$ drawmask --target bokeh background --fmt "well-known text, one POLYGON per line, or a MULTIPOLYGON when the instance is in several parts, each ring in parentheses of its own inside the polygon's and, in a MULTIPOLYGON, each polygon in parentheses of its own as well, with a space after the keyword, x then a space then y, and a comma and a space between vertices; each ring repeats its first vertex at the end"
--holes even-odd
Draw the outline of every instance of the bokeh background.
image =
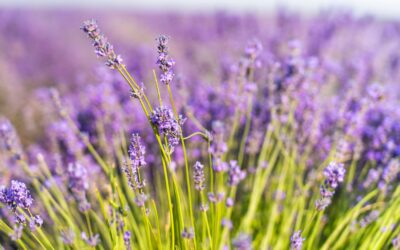
POLYGON ((278 41, 297 39, 305 41, 310 45, 307 53, 342 60, 342 55, 331 55, 342 52, 352 60, 366 60, 356 55, 365 55, 365 51, 371 52, 379 46, 380 37, 387 33, 399 30, 400 2, 395 0, 373 1, 354 0, 350 1, 320 1, 316 0, 298 1, 265 1, 249 0, 245 1, 219 0, 188 1, 180 0, 163 1, 159 0, 136 1, 122 0, 77 0, 61 1, 37 0, 33 1, 21 0, 1 0, 0 8, 0 113, 9 118, 16 126, 25 145, 41 136, 41 115, 40 88, 54 86, 64 93, 79 91, 82 87, 101 78, 98 68, 103 68, 102 64, 95 56, 86 38, 79 29, 82 21, 92 17, 97 20, 119 53, 123 55, 128 66, 142 82, 151 77, 147 69, 155 67, 154 62, 156 55, 154 38, 160 34, 168 34, 172 39, 171 48, 175 58, 178 62, 177 67, 180 72, 186 72, 180 77, 196 82, 211 82, 218 79, 220 75, 217 69, 222 64, 233 61, 250 38, 257 37, 278 51, 283 48, 278 41), (323 43, 322 48, 311 48, 319 36, 329 39, 329 32, 335 32, 337 26, 343 34, 355 31, 354 25, 364 25, 357 36, 335 35, 330 43, 323 43), (347 30, 344 22, 352 21, 347 30), (357 49, 349 52, 345 50, 352 47, 357 49), (374 40, 364 44, 366 38, 374 40), (199 64, 202 68, 200 76, 198 69, 199 64), (341 44, 346 44, 346 48, 340 48, 341 44), (335 50, 329 47, 334 43, 335 50), (376 22, 386 23, 378 26, 376 22), (325 49, 325 54, 319 52, 325 49))

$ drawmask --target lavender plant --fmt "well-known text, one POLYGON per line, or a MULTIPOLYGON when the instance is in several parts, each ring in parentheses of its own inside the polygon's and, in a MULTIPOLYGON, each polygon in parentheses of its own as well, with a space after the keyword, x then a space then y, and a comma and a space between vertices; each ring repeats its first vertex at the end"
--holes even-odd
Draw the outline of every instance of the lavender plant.
MULTIPOLYGON (((280 12, 276 20, 282 29, 293 31, 291 35, 270 29, 273 34, 269 37, 251 29, 257 21, 218 13, 214 18, 216 29, 204 31, 201 27, 188 31, 176 31, 176 36, 189 36, 195 41, 209 41, 211 51, 214 42, 233 40, 245 49, 232 54, 233 59, 221 63, 201 61, 203 52, 191 44, 168 48, 176 41, 164 35, 159 36, 153 49, 156 55, 147 73, 129 68, 130 62, 138 66, 143 61, 122 60, 94 20, 85 21, 81 28, 91 41, 97 56, 104 59, 109 71, 100 71, 98 84, 81 86, 78 90, 69 94, 52 89, 39 91, 40 98, 49 108, 44 138, 29 147, 23 147, 11 122, 0 119, 0 183, 5 186, 0 189, 0 243, 7 249, 207 249, 385 249, 399 248, 400 190, 397 186, 399 171, 400 140, 398 96, 390 96, 384 84, 374 83, 376 78, 387 79, 391 76, 373 74, 376 65, 355 55, 352 63, 347 61, 348 51, 330 47, 331 43, 351 43, 339 34, 349 31, 341 22, 345 15, 331 21, 303 23, 280 12), (296 35, 297 27, 308 26, 314 32, 302 42, 291 38, 296 35), (247 43, 234 34, 242 26, 246 40, 251 32, 260 35, 260 39, 250 39, 247 43), (188 66, 171 58, 184 52, 188 66)), ((375 29, 374 23, 352 21, 354 28, 375 29)), ((393 54, 390 63, 393 75, 396 71, 398 56, 393 54)), ((398 39, 399 35, 388 26, 385 35, 398 39)), ((228 52, 231 45, 219 44, 228 52)))

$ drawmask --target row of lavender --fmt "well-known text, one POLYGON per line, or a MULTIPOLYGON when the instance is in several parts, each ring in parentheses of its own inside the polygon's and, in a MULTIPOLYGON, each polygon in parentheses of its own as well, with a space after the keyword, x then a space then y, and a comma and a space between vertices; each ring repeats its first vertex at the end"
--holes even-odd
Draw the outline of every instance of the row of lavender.
MULTIPOLYGON (((355 19, 351 15, 325 13, 320 16, 308 19, 282 12, 274 18, 259 18, 218 13, 214 16, 190 16, 168 15, 158 18, 136 15, 137 19, 146 24, 150 31, 159 29, 173 37, 169 45, 167 35, 148 39, 150 46, 138 49, 127 46, 123 58, 117 54, 93 21, 85 22, 82 28, 93 42, 97 56, 105 58, 106 65, 115 70, 99 69, 95 80, 79 81, 60 95, 55 89, 37 88, 35 98, 40 108, 33 111, 40 121, 32 121, 37 132, 44 128, 44 134, 35 137, 36 143, 25 142, 24 150, 12 125, 4 118, 0 124, 2 172, 1 182, 5 185, 0 194, 4 247, 30 248, 38 244, 47 249, 57 249, 63 246, 108 248, 190 248, 278 249, 290 246, 294 249, 334 248, 399 247, 398 207, 399 199, 398 183, 400 143, 399 75, 398 71, 400 23, 377 21, 372 18, 355 19)), ((11 35, 2 39, 9 44, 16 38, 11 35)), ((10 27, 5 24, 4 33, 9 34, 10 27)), ((60 55, 49 53, 50 58, 60 55)), ((9 24, 19 24, 13 19, 9 24)))

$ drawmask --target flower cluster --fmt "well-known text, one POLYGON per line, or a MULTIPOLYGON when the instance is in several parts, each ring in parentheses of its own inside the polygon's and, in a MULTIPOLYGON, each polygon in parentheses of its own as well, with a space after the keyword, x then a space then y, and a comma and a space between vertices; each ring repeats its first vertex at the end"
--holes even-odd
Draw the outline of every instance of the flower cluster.
POLYGON ((22 226, 26 224, 27 217, 29 220, 29 225, 32 231, 34 231, 36 227, 41 227, 43 223, 42 218, 38 215, 31 215, 30 209, 33 204, 33 199, 28 188, 27 188, 25 183, 14 180, 12 180, 9 188, 5 187, 0 187, 0 202, 7 206, 10 211, 14 214, 15 221, 22 226), (27 212, 22 212, 17 209, 21 209, 27 212))
MULTIPOLYGON (((8 187, 0 188, 0 245, 7 249, 33 249, 38 246, 44 249, 116 248, 137 249, 302 249, 363 249, 373 245, 377 250, 400 246, 397 225, 400 218, 396 213, 399 202, 397 183, 400 177, 400 113, 399 104, 400 56, 398 43, 400 35, 398 22, 354 17, 347 13, 332 13, 306 18, 283 11, 274 16, 260 19, 256 16, 221 13, 210 15, 138 15, 148 35, 169 26, 168 32, 177 39, 181 72, 177 73, 167 36, 157 37, 157 63, 152 56, 153 44, 145 45, 146 36, 133 38, 144 43, 140 47, 122 39, 119 43, 127 53, 127 68, 94 20, 85 21, 81 28, 93 43, 95 51, 114 71, 98 69, 93 77, 76 77, 76 72, 89 67, 86 55, 70 44, 65 46, 65 40, 76 40, 66 25, 60 25, 61 14, 49 22, 40 22, 40 27, 35 26, 35 18, 24 12, 18 19, 0 10, 0 47, 6 52, 0 54, 0 110, 16 122, 14 128, 8 120, 0 118, 0 184, 13 180, 8 187), (62 87, 59 94, 42 85, 55 80, 62 87), (48 27, 64 27, 61 33, 51 36, 48 27), (185 113, 191 120, 185 124, 177 112, 185 113), (318 169, 330 158, 336 159, 323 170, 318 169), (150 77, 149 72, 156 65, 159 76, 150 77), (351 163, 350 176, 342 163, 351 163), (79 55, 79 60, 68 56, 73 52, 79 55), (137 106, 129 96, 140 100, 137 106), (350 230, 339 230, 338 225, 350 230), (22 132, 19 138, 15 128, 22 132), (339 190, 346 179, 346 186, 339 190), (165 100, 167 92, 171 100, 165 100)), ((117 33, 127 34, 122 24, 114 28, 117 33)), ((139 34, 133 31, 123 39, 139 34)), ((112 15, 104 15, 113 24, 112 15)))
POLYGON ((178 145, 182 134, 181 127, 185 120, 182 116, 179 116, 178 119, 175 118, 172 110, 164 106, 162 106, 155 109, 150 116, 150 119, 152 123, 158 130, 160 134, 166 136, 170 150, 174 150, 174 147, 178 145))
POLYGON ((81 28, 93 41, 93 45, 95 48, 95 52, 97 56, 106 58, 106 65, 113 69, 120 67, 122 64, 122 60, 121 56, 115 53, 112 45, 108 42, 106 37, 102 34, 95 20, 91 19, 86 21, 82 24, 81 28))
POLYGON ((15 212, 18 207, 22 208, 23 209, 28 209, 32 206, 33 202, 33 198, 31 196, 30 191, 29 191, 24 183, 17 181, 13 180, 12 179, 10 188, 4 187, 1 188, 0 193, 0 201, 6 205, 7 205, 9 209, 15 212))

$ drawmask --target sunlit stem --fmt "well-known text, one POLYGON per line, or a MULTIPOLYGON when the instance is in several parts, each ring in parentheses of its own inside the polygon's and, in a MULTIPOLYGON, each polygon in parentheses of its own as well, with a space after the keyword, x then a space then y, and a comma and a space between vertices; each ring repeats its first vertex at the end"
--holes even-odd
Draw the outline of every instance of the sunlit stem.
MULTIPOLYGON (((186 149, 185 142, 182 131, 181 132, 181 140, 183 153, 184 157, 185 165, 186 179, 186 183, 189 201, 189 212, 193 228, 195 231, 195 226, 193 213, 192 202, 192 198, 191 187, 189 169, 188 159, 186 149)), ((170 99, 171 106, 172 106, 175 117, 178 119, 178 116, 177 111, 175 106, 172 92, 169 84, 167 84, 167 87, 170 99)), ((195 249, 197 248, 196 243, 196 234, 195 232, 194 239, 194 243, 195 249)))

